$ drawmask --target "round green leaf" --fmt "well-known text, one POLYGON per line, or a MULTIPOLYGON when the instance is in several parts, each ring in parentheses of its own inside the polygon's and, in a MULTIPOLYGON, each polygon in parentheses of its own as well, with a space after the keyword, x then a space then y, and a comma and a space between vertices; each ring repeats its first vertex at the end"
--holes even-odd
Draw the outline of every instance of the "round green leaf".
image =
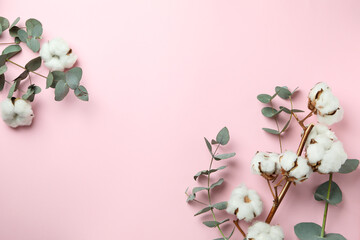
POLYGON ((3 74, 1 75, 0 76, 0 91, 2 91, 4 87, 5 83, 5 75, 3 74))
POLYGON ((14 56, 22 50, 22 48, 18 45, 11 45, 7 47, 3 50, 2 55, 6 55, 5 54, 8 56, 5 58, 10 58, 14 56))
POLYGON ((5 65, 1 66, 0 67, 0 75, 4 74, 7 70, 7 66, 5 65))
POLYGON ((294 230, 297 237, 301 240, 318 240, 321 234, 321 229, 323 228, 317 224, 309 222, 303 222, 305 223, 300 223, 296 225, 295 224, 294 230))
POLYGON ((327 195, 328 191, 329 181, 327 181, 319 186, 316 190, 315 195, 314 193, 315 200, 320 201, 327 201, 329 204, 334 205, 335 205, 341 202, 342 200, 342 194, 341 190, 337 184, 333 181, 332 180, 330 192, 330 197, 331 198, 327 199, 327 195))
POLYGON ((35 25, 32 31, 32 35, 30 35, 36 38, 39 38, 42 34, 43 33, 43 29, 41 25, 35 25))
POLYGON ((262 107, 262 111, 261 109, 263 115, 266 117, 272 118, 273 117, 277 115, 281 110, 279 112, 275 109, 271 107, 264 107, 263 109, 262 107))
POLYGON ((9 28, 10 23, 9 23, 8 19, 4 18, 5 17, 0 17, 0 25, 1 29, 0 33, 4 31, 9 28))
POLYGON ((82 77, 82 69, 78 67, 77 67, 70 69, 66 74, 66 81, 68 85, 70 88, 75 90, 79 85, 79 83, 82 77))
POLYGON ((261 94, 257 96, 257 98, 260 102, 265 103, 269 103, 271 100, 272 98, 273 97, 267 94, 261 94))
POLYGON ((346 240, 346 238, 339 234, 333 233, 329 233, 331 234, 326 234, 324 237, 324 239, 331 240, 346 240))
POLYGON ((28 47, 34 52, 38 52, 40 49, 40 44, 38 40, 34 38, 27 39, 27 43, 26 41, 28 47))
POLYGON ((284 99, 288 99, 292 94, 288 89, 287 87, 281 87, 277 86, 275 89, 276 92, 278 96, 284 99))
POLYGON ((22 29, 20 29, 17 31, 17 35, 22 42, 27 43, 28 37, 28 36, 27 32, 22 29))
POLYGON ((60 101, 63 100, 68 93, 69 92, 69 88, 64 80, 61 80, 57 82, 55 89, 55 99, 56 101, 60 101))
POLYGON ((46 90, 48 88, 52 85, 54 80, 54 76, 53 76, 52 72, 49 72, 48 77, 47 75, 46 86, 46 90))
POLYGON ((9 32, 11 37, 18 37, 18 31, 21 29, 19 27, 15 26, 14 26, 10 28, 9 32))
POLYGON ((28 19, 25 24, 26 25, 26 29, 29 35, 32 36, 37 37, 35 36, 34 35, 35 31, 39 31, 35 29, 37 27, 35 26, 40 26, 42 29, 42 25, 38 20, 31 18, 32 19, 28 19))
POLYGON ((359 160, 355 159, 347 159, 346 161, 341 167, 339 171, 339 173, 345 174, 350 173, 356 170, 359 164, 359 160))

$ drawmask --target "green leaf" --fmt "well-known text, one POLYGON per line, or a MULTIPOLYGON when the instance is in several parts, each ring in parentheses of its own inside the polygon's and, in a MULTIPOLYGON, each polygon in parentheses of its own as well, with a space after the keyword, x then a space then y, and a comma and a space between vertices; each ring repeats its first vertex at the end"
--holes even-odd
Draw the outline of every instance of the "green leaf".
POLYGON ((272 98, 273 97, 267 94, 261 94, 257 96, 257 98, 260 102, 265 103, 269 103, 271 100, 272 98))
POLYGON ((5 75, 3 74, 1 75, 0 76, 0 91, 2 91, 4 87, 5 83, 5 75))
POLYGON ((18 31, 21 29, 19 27, 15 26, 14 26, 10 28, 9 32, 11 37, 18 37, 18 31))
POLYGON ((28 88, 27 92, 21 97, 25 100, 27 100, 35 94, 34 90, 30 88, 28 88))
POLYGON ((324 239, 331 240, 346 240, 346 238, 339 234, 331 233, 327 234, 324 236, 324 239))
POLYGON ((194 194, 201 191, 205 190, 209 190, 208 189, 207 187, 195 187, 194 189, 193 187, 192 193, 194 194))
POLYGON ((85 87, 81 85, 79 87, 75 89, 74 94, 75 92, 76 97, 83 101, 88 101, 89 99, 88 93, 85 87))
POLYGON ((10 29, 16 25, 20 20, 20 17, 17 17, 13 23, 11 24, 10 29))
POLYGON ((359 160, 355 159, 347 159, 346 161, 341 167, 339 171, 339 173, 345 174, 350 173, 356 170, 359 164, 359 160))
POLYGON ((271 134, 278 135, 280 134, 277 130, 266 128, 262 128, 263 130, 271 134))
POLYGON ((14 78, 15 86, 15 91, 17 90, 19 85, 21 81, 27 78, 29 74, 28 70, 23 71, 15 80, 14 78))
POLYGON ((9 24, 10 25, 8 20, 6 18, 2 17, 0 17, 0 34, 4 31, 9 28, 9 24))
POLYGON ((229 132, 227 128, 228 127, 225 127, 221 129, 219 133, 218 133, 216 137, 216 141, 222 145, 226 145, 229 141, 230 139, 229 132))
MULTIPOLYGON (((26 29, 29 35, 34 37, 38 37, 35 35, 37 35, 39 31, 39 27, 42 28, 42 24, 37 20, 32 18, 30 19, 28 19, 25 24, 26 25, 26 29)), ((42 34, 42 29, 41 32, 42 34)))
POLYGON ((223 169, 227 167, 226 166, 222 166, 216 169, 213 169, 200 171, 195 175, 194 176, 194 180, 196 181, 199 176, 204 175, 208 175, 212 173, 223 169))
POLYGON ((69 88, 64 80, 61 80, 57 82, 55 89, 55 99, 56 101, 60 101, 64 99, 68 93, 69 92, 69 88))
POLYGON ((228 219, 226 219, 220 222, 216 221, 206 221, 202 223, 208 227, 213 228, 218 226, 221 225, 221 224, 226 222, 230 220, 228 219))
POLYGON ((327 197, 328 187, 329 181, 327 181, 319 186, 316 190, 315 195, 314 193, 315 200, 320 201, 327 201, 329 204, 334 205, 335 205, 341 202, 342 200, 342 193, 338 185, 333 181, 332 180, 330 193, 330 197, 328 200, 327 197))
POLYGON ((322 227, 317 224, 309 222, 304 222, 296 225, 295 224, 294 230, 297 237, 301 240, 318 240, 321 234, 322 227))
POLYGON ((297 109, 292 109, 292 112, 296 112, 294 113, 299 112, 305 112, 303 110, 297 109))
POLYGON ((196 196, 195 194, 190 194, 187 199, 186 202, 188 202, 194 200, 196 196))
POLYGON ((50 87, 52 88, 56 88, 55 87, 58 81, 62 80, 66 81, 66 77, 64 72, 60 71, 53 71, 52 73, 53 79, 52 83, 50 87))
POLYGON ((235 156, 237 154, 235 153, 229 153, 225 154, 221 154, 214 156, 214 159, 217 160, 221 160, 230 158, 235 156))
POLYGON ((211 142, 212 145, 219 144, 216 140, 212 139, 211 142))
POLYGON ((16 90, 15 87, 16 89, 16 83, 13 83, 9 90, 8 97, 9 98, 11 98, 16 90))
POLYGON ((42 61, 41 57, 36 57, 38 58, 35 58, 29 61, 25 66, 25 68, 29 71, 35 71, 39 68, 40 68, 42 61))
POLYGON ((27 43, 28 39, 28 34, 23 29, 19 29, 17 32, 17 35, 22 42, 27 43))
POLYGON ((11 45, 7 47, 3 50, 2 55, 5 55, 6 54, 8 59, 14 56, 22 50, 22 48, 18 45, 11 45))
POLYGON ((282 110, 278 111, 275 109, 271 107, 263 107, 261 111, 264 116, 270 118, 274 117, 275 116, 281 112, 281 111, 282 110))
POLYGON ((27 39, 27 43, 26 41, 28 47, 34 52, 36 53, 37 52, 40 50, 40 44, 38 40, 34 38, 27 39))
POLYGON ((212 155, 212 147, 209 141, 204 137, 205 142, 208 149, 211 155, 212 155))
POLYGON ((204 208, 195 214, 194 216, 196 216, 209 211, 214 208, 212 207, 206 207, 204 208))
POLYGON ((7 66, 5 65, 1 66, 0 67, 0 75, 4 74, 7 70, 7 66))
POLYGON ((32 36, 36 38, 39 38, 42 34, 43 33, 43 29, 41 25, 35 25, 32 31, 31 37, 32 36))
POLYGON ((54 80, 54 76, 53 76, 52 72, 49 72, 48 77, 47 75, 46 85, 46 89, 50 87, 51 86, 52 86, 54 80))
POLYGON ((211 189, 215 188, 216 187, 221 185, 224 181, 224 179, 222 178, 220 179, 216 182, 211 185, 210 188, 211 189))
POLYGON ((79 85, 79 83, 82 77, 82 69, 78 67, 77 67, 70 69, 66 74, 66 81, 68 85, 70 88, 75 90, 79 85))
POLYGON ((217 203, 213 205, 212 206, 217 209, 219 210, 223 210, 227 208, 228 203, 226 202, 221 202, 217 203))
POLYGON ((288 114, 291 114, 291 110, 283 106, 281 106, 278 108, 288 114))
POLYGON ((291 121, 291 120, 290 118, 284 126, 282 130, 281 129, 281 133, 285 131, 288 127, 291 121))
POLYGON ((289 98, 292 94, 288 89, 287 87, 281 87, 277 86, 275 89, 276 92, 278 96, 284 99, 289 99, 289 98))

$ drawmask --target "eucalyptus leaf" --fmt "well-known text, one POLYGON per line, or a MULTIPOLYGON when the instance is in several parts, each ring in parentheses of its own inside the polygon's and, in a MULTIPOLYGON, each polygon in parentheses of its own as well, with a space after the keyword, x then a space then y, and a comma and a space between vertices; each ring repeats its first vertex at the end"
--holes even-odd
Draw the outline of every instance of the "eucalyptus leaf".
POLYGON ((27 42, 27 45, 32 51, 36 53, 37 52, 40 50, 40 44, 38 40, 34 38, 29 38, 31 39, 27 39, 26 44, 27 42))
POLYGON ((13 23, 11 24, 10 29, 16 25, 20 20, 20 17, 17 17, 13 23))
POLYGON ((321 234, 322 227, 317 224, 310 222, 305 222, 295 225, 294 230, 297 237, 301 240, 318 240, 321 234))
POLYGON ((55 88, 58 81, 62 80, 66 81, 65 73, 61 71, 53 71, 52 73, 53 79, 52 84, 50 86, 51 88, 55 88))
POLYGON ((29 100, 28 99, 35 94, 34 89, 28 88, 27 92, 21 97, 25 100, 29 100))
POLYGON ((190 194, 187 199, 186 202, 193 201, 195 199, 196 195, 194 194, 190 194))
POLYGON ((194 187, 192 191, 193 195, 194 194, 201 191, 205 190, 209 190, 208 189, 207 187, 194 187))
POLYGON ((214 208, 212 207, 206 207, 204 208, 195 214, 193 215, 195 216, 199 215, 203 213, 205 213, 211 210, 212 209, 214 208))
POLYGON ((316 190, 315 195, 314 193, 315 200, 320 201, 327 201, 329 204, 334 205, 335 205, 341 202, 342 200, 342 193, 338 185, 333 181, 332 180, 330 192, 330 197, 331 198, 327 199, 327 195, 328 191, 329 181, 327 181, 319 186, 316 190))
POLYGON ((212 206, 217 209, 219 210, 223 210, 227 208, 228 204, 227 202, 221 202, 217 203, 213 205, 212 206))
POLYGON ((291 114, 291 110, 283 106, 281 106, 278 108, 288 114, 291 114))
POLYGON ((30 36, 32 36, 37 37, 33 35, 36 35, 36 32, 34 32, 39 30, 36 30, 36 26, 40 26, 42 29, 42 24, 38 20, 31 18, 32 19, 28 19, 25 24, 26 28, 27 31, 30 36))
POLYGON ((284 126, 282 130, 281 129, 281 133, 285 131, 288 127, 291 121, 291 120, 290 118, 284 126))
POLYGON ((287 87, 281 87, 277 86, 275 89, 276 92, 279 97, 285 99, 289 99, 289 98, 292 94, 288 89, 287 87))
POLYGON ((6 75, 2 74, 0 76, 0 91, 2 91, 4 87, 5 83, 5 76, 6 75))
POLYGON ((346 240, 346 238, 339 234, 333 233, 328 233, 330 234, 326 234, 324 237, 324 239, 331 240, 346 240))
POLYGON ((212 139, 211 142, 212 145, 219 144, 216 140, 212 139))
POLYGON ((200 171, 195 175, 194 176, 194 180, 196 181, 199 176, 204 175, 208 175, 215 172, 226 168, 226 166, 222 166, 216 169, 213 169, 200 171))
POLYGON ((69 88, 64 80, 61 80, 57 82, 55 89, 55 99, 56 101, 60 101, 64 99, 68 93, 69 92, 69 88))
POLYGON ((2 65, 1 67, 0 65, 0 75, 4 74, 7 70, 7 66, 6 65, 2 65))
POLYGON ((27 43, 28 39, 28 35, 27 32, 22 29, 20 29, 17 31, 17 35, 22 42, 27 43))
POLYGON ((28 62, 25 66, 25 68, 29 71, 35 71, 39 68, 40 68, 42 61, 42 60, 40 56, 38 57, 33 59, 28 62))
POLYGON ((356 170, 359 164, 359 160, 355 159, 347 159, 343 165, 341 167, 339 171, 339 173, 345 174, 350 173, 356 170))
POLYGON ((215 160, 221 160, 230 158, 235 156, 237 154, 235 153, 229 153, 225 154, 219 154, 215 156, 214 157, 215 160))
POLYGON ((0 27, 1 29, 0 34, 4 31, 9 28, 10 23, 9 23, 8 19, 4 18, 5 17, 0 17, 0 27))
POLYGON ((87 101, 89 100, 89 96, 87 91, 85 87, 81 85, 77 88, 76 88, 74 92, 77 98, 83 101, 87 101))
POLYGON ((272 96, 271 96, 267 94, 261 94, 257 96, 257 98, 260 102, 264 103, 268 103, 272 100, 272 96))
POLYGON ((216 140, 217 142, 222 145, 226 145, 229 142, 230 138, 229 132, 227 128, 228 127, 223 127, 225 128, 222 128, 218 134, 217 133, 216 140))
POLYGON ((6 59, 7 57, 8 59, 14 56, 19 53, 22 49, 19 45, 11 45, 7 47, 3 50, 2 55, 7 55, 6 59))
POLYGON ((205 142, 208 149, 211 155, 212 155, 212 147, 209 141, 204 137, 205 142))
POLYGON ((20 27, 14 26, 10 28, 9 31, 11 37, 18 37, 18 31, 21 29, 19 28, 20 27))
POLYGON ((52 85, 54 80, 54 76, 53 76, 52 72, 49 72, 48 77, 47 75, 46 86, 46 90, 48 88, 52 85))
POLYGON ((82 77, 82 69, 78 67, 75 67, 66 72, 66 81, 68 85, 70 88, 75 90, 79 85, 80 81, 82 77))
POLYGON ((16 90, 15 87, 16 89, 16 83, 13 83, 9 90, 8 96, 6 97, 11 98, 16 90))
POLYGON ((39 38, 42 34, 43 33, 43 29, 41 25, 35 25, 32 31, 31 37, 32 36, 36 38, 39 38))
POLYGON ((216 182, 211 185, 210 188, 211 189, 215 188, 216 187, 221 185, 224 181, 224 179, 222 178, 220 179, 216 182))
POLYGON ((228 219, 226 219, 220 222, 216 221, 206 221, 202 223, 208 227, 213 228, 218 226, 230 220, 228 219))
POLYGON ((16 79, 14 79, 15 85, 15 89, 16 91, 21 81, 27 78, 29 74, 28 70, 23 71, 16 79))
POLYGON ((261 111, 264 116, 270 118, 274 117, 275 116, 281 112, 281 111, 282 110, 278 111, 275 109, 271 107, 263 107, 261 111))
POLYGON ((261 128, 266 132, 267 132, 271 134, 278 135, 280 134, 279 131, 273 129, 265 128, 261 128))

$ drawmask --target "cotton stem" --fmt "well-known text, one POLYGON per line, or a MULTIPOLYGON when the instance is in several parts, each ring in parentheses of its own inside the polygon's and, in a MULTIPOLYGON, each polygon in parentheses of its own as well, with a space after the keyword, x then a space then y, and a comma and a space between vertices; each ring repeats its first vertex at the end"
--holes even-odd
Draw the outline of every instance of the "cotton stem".
MULTIPOLYGON (((290 187, 292 182, 291 181, 287 181, 280 193, 278 199, 278 201, 274 203, 266 220, 266 223, 270 224, 277 210, 285 196, 288 191, 290 187)), ((305 131, 300 143, 297 151, 297 155, 300 156, 301 155, 305 145, 307 139, 311 131, 314 126, 314 124, 310 124, 305 131)))

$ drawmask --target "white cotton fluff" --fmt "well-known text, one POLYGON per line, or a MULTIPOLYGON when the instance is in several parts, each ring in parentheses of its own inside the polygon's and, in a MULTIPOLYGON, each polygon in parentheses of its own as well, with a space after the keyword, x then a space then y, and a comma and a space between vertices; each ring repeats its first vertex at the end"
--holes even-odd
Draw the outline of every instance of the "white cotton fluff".
POLYGON ((51 40, 48 42, 43 44, 42 47, 40 51, 40 55, 46 66, 52 71, 62 71, 67 68, 71 68, 77 60, 77 56, 73 53, 72 53, 70 48, 69 46, 63 39, 59 38, 54 38, 56 39, 51 40))
POLYGON ((316 124, 312 130, 308 138, 305 146, 306 150, 306 157, 310 165, 314 166, 314 170, 321 173, 325 173, 338 172, 342 164, 344 164, 347 158, 347 154, 346 154, 342 144, 337 138, 334 133, 325 126, 320 124, 316 124))
POLYGON ((13 105, 13 101, 8 98, 1 102, 1 112, 2 118, 5 123, 11 127, 15 128, 19 126, 27 126, 31 125, 34 116, 32 108, 29 102, 25 100, 21 99, 15 99, 13 105))
POLYGON ((282 154, 281 154, 279 159, 281 168, 282 168, 283 174, 295 182, 301 182, 307 179, 311 175, 312 171, 311 167, 308 164, 306 159, 297 155, 296 153, 289 151, 287 151, 282 154))
POLYGON ((247 240, 283 240, 284 238, 284 234, 280 226, 276 225, 277 226, 272 226, 264 222, 256 222, 256 223, 249 227, 248 229, 247 240))
POLYGON ((243 184, 234 189, 230 197, 226 211, 231 214, 235 214, 239 220, 244 220, 248 222, 252 221, 254 218, 262 213, 262 202, 259 196, 255 190, 250 190, 243 184))
POLYGON ((253 158, 251 162, 251 169, 253 173, 259 175, 264 174, 269 175, 278 174, 280 173, 279 160, 279 154, 274 153, 258 152, 257 152, 253 158))
POLYGON ((338 99, 333 94, 329 86, 325 83, 321 83, 316 84, 310 91, 309 96, 309 107, 311 110, 316 109, 315 113, 317 114, 319 122, 327 125, 331 125, 342 120, 343 116, 343 110, 340 104, 338 99))

